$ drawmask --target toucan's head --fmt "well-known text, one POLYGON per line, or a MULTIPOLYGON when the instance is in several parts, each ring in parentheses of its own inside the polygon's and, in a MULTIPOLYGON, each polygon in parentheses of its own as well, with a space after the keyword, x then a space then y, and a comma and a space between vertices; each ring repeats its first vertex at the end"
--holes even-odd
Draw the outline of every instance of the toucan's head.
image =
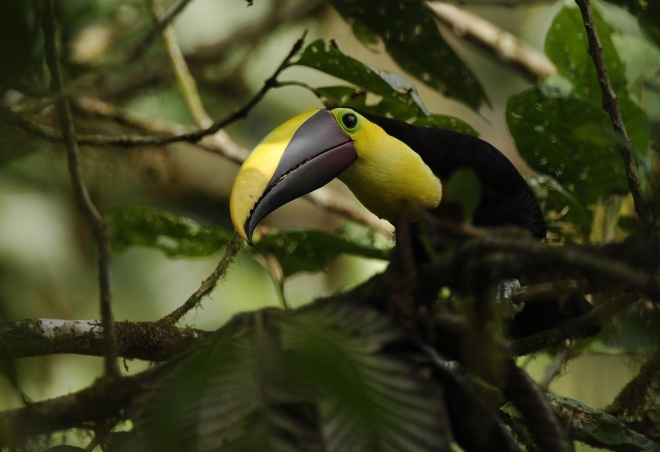
POLYGON ((366 207, 381 218, 392 220, 404 200, 422 208, 437 207, 441 197, 441 183, 416 152, 403 142, 385 132, 382 128, 359 113, 349 108, 336 108, 331 110, 311 110, 294 117, 274 130, 256 147, 240 169, 231 192, 230 207, 232 221, 239 234, 250 244, 254 229, 265 216, 281 206, 326 184, 338 176, 366 207))

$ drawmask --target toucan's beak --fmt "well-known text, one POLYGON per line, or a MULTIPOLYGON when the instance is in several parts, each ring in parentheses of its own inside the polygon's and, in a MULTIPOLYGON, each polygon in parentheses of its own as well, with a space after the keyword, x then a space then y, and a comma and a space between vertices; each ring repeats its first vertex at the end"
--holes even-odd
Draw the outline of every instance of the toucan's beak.
POLYGON ((248 243, 252 244, 252 235, 255 228, 264 217, 281 206, 328 183, 356 160, 357 154, 351 139, 342 129, 329 111, 316 109, 301 114, 284 123, 273 131, 256 147, 240 169, 233 186, 230 198, 230 210, 232 221, 236 230, 248 243))

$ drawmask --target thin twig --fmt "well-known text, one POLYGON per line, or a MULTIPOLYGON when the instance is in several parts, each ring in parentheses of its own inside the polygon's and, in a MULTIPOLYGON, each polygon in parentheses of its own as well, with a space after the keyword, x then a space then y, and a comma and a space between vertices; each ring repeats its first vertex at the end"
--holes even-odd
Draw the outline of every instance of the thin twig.
POLYGON ((597 31, 589 0, 575 0, 581 12, 589 44, 589 53, 592 58, 597 74, 602 97, 602 107, 609 115, 613 128, 623 141, 623 145, 619 149, 627 175, 628 183, 634 202, 636 212, 643 224, 649 229, 652 224, 652 218, 641 188, 639 177, 633 154, 633 146, 622 118, 618 98, 609 78, 603 49, 597 31))
MULTIPOLYGON (((170 24, 162 30, 162 37, 167 49, 170 58, 171 66, 175 76, 179 90, 185 101, 189 111, 196 123, 201 128, 208 127, 214 123, 205 109, 198 91, 196 81, 190 72, 182 51, 179 45, 175 30, 170 24)), ((155 19, 160 13, 157 2, 154 0, 152 2, 152 7, 155 19)))
MULTIPOLYGON (((244 105, 226 118, 216 122, 204 129, 180 136, 176 141, 187 141, 195 143, 204 137, 215 133, 221 129, 234 122, 245 117, 263 98, 270 89, 276 86, 278 78, 282 71, 291 66, 291 61, 301 50, 307 34, 307 30, 305 30, 302 35, 294 44, 290 51, 275 71, 264 83, 261 89, 244 105)), ((172 142, 172 138, 164 137, 164 142, 154 144, 166 144, 172 142)))
MULTIPOLYGON (((128 148, 129 147, 150 145, 159 146, 179 142, 197 143, 205 137, 215 133, 240 119, 245 118, 250 111, 262 100, 270 89, 277 86, 277 79, 281 72, 291 65, 291 59, 302 49, 307 32, 307 30, 294 44, 289 53, 271 76, 265 81, 263 86, 248 102, 228 116, 212 124, 208 127, 172 136, 163 135, 159 136, 112 136, 96 135, 80 137, 79 143, 92 146, 106 146, 110 145, 128 148)), ((13 122, 21 127, 26 126, 25 121, 14 118, 13 122)), ((38 132, 38 128, 31 127, 33 132, 38 132)), ((53 140, 58 138, 50 136, 45 138, 53 140)))
MULTIPOLYGON (((64 97, 56 102, 61 131, 66 145, 67 153, 68 167, 74 192, 80 206, 89 223, 97 244, 99 255, 98 263, 99 271, 100 297, 100 310, 106 348, 105 363, 105 375, 110 378, 117 378, 120 374, 117 359, 118 354, 116 338, 114 331, 111 305, 112 287, 110 230, 92 201, 83 180, 82 171, 79 159, 79 150, 71 111, 68 99, 64 97)), ((56 27, 54 15, 53 0, 45 0, 45 10, 43 25, 46 58, 51 76, 51 91, 56 95, 63 87, 62 75, 57 52, 55 37, 56 27)))
POLYGON ((212 291, 220 278, 224 275, 229 266, 233 263, 244 244, 243 240, 236 232, 231 241, 226 247, 224 255, 212 273, 205 279, 197 290, 187 299, 185 303, 163 318, 158 322, 173 324, 177 323, 186 313, 198 306, 202 299, 212 291))
POLYGON ((84 74, 78 78, 70 82, 65 87, 64 85, 49 98, 42 101, 30 108, 29 112, 39 112, 46 107, 55 103, 62 99, 71 95, 78 89, 84 85, 91 85, 96 81, 103 77, 116 68, 131 63, 146 51, 150 45, 158 36, 164 28, 168 26, 183 10, 192 0, 178 0, 176 4, 171 7, 156 24, 141 40, 125 53, 120 56, 113 61, 93 72, 84 74))

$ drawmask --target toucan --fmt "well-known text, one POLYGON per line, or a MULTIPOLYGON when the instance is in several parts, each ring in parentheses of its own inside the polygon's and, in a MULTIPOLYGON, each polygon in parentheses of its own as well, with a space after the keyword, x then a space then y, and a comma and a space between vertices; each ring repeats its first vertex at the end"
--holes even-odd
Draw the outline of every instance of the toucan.
POLYGON ((477 137, 440 128, 423 127, 345 107, 328 109, 313 109, 292 118, 275 129, 258 144, 239 170, 230 195, 230 210, 232 221, 239 235, 251 245, 253 231, 266 215, 285 204, 318 188, 337 178, 347 185, 360 202, 378 217, 394 222, 403 202, 411 206, 409 218, 413 222, 421 217, 423 210, 436 210, 442 206, 444 184, 454 171, 462 167, 472 168, 481 183, 481 200, 473 215, 473 224, 480 226, 514 225, 525 228, 540 240, 546 236, 546 225, 537 200, 527 183, 509 160, 493 146, 477 137))

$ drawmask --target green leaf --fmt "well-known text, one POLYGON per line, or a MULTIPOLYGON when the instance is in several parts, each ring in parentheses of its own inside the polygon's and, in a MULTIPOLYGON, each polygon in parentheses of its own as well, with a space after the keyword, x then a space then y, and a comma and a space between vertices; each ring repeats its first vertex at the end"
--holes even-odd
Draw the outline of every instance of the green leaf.
POLYGON ((316 69, 333 76, 351 83, 359 87, 387 98, 393 99, 403 104, 414 108, 424 114, 429 114, 415 87, 410 81, 394 73, 365 64, 343 53, 334 41, 326 44, 323 40, 317 40, 306 47, 301 56, 294 64, 316 69))
POLYGON ((650 119, 660 120, 660 49, 638 36, 627 34, 618 34, 613 36, 613 42, 619 53, 626 56, 625 63, 626 75, 630 95, 635 101, 646 113, 650 119))
POLYGON ((417 117, 411 124, 429 127, 436 127, 450 130, 478 137, 479 133, 467 123, 462 120, 452 116, 433 114, 425 117, 417 117))
POLYGON ((521 156, 536 170, 551 176, 564 187, 582 204, 586 206, 596 203, 599 197, 612 193, 628 193, 628 187, 625 171, 618 152, 618 142, 611 132, 611 125, 607 114, 599 107, 579 98, 556 96, 552 91, 533 88, 509 99, 507 107, 507 122, 521 156))
POLYGON ((590 407, 578 401, 573 399, 546 394, 550 402, 563 418, 570 420, 570 424, 574 432, 578 434, 578 439, 589 444, 609 446, 618 446, 617 450, 622 449, 626 446, 632 450, 651 451, 660 451, 660 445, 629 428, 619 419, 602 411, 590 407))
POLYGON ((461 204, 469 213, 471 217, 479 205, 481 198, 481 183, 475 171, 469 168, 460 168, 454 172, 444 185, 443 190, 443 203, 451 202, 461 204))
MULTIPOLYGON (((574 97, 582 99, 600 108, 602 96, 594 63, 588 52, 588 43, 581 14, 576 7, 564 7, 555 17, 546 37, 545 52, 556 66, 558 73, 572 83, 574 97)), ((614 90, 618 96, 620 109, 629 135, 635 149, 645 155, 649 147, 649 135, 647 119, 644 113, 628 96, 625 66, 621 60, 612 39, 613 32, 612 27, 603 20, 596 9, 594 15, 598 33, 606 60, 608 76, 614 90)))
POLYGON ((412 372, 413 358, 409 355, 409 362, 400 354, 387 351, 388 347, 404 340, 402 332, 380 313, 351 304, 333 301, 318 302, 296 312, 289 328, 284 331, 283 343, 296 351, 296 362, 320 396, 318 403, 321 425, 327 449, 336 451, 355 450, 398 450, 403 451, 450 450, 448 433, 443 428, 444 411, 440 389, 436 383, 419 372, 412 372))
POLYGON ((378 35, 374 33, 368 28, 362 24, 356 22, 353 26, 353 33, 360 43, 372 51, 376 51, 378 46, 380 42, 380 39, 378 35))
MULTIPOLYGON (((555 65, 558 73, 572 82, 574 93, 596 104, 600 104, 601 96, 595 67, 592 59, 588 52, 588 43, 582 17, 577 7, 565 7, 558 12, 553 21, 546 36, 545 51, 547 55, 555 65)), ((600 16, 596 10, 594 15, 598 33, 606 59, 608 74, 613 87, 618 91, 622 87, 625 91, 625 70, 611 39, 612 29, 600 16)))
POLYGON ((197 350, 178 362, 163 369, 165 375, 157 382, 148 396, 141 401, 135 424, 143 450, 182 451, 201 451, 222 449, 229 451, 286 451, 311 450, 310 446, 319 445, 319 431, 314 410, 309 401, 309 397, 288 356, 280 346, 281 317, 287 313, 271 309, 235 317, 197 350))
POLYGON ((442 128, 477 136, 478 132, 465 122, 455 117, 435 114, 424 114, 415 104, 411 105, 402 103, 392 98, 382 97, 376 100, 370 99, 368 93, 362 90, 341 86, 318 87, 315 92, 326 105, 335 106, 346 106, 377 115, 391 117, 417 125, 442 128))
POLYGON ((131 246, 141 246, 159 249, 169 256, 178 256, 195 257, 208 255, 218 251, 230 241, 233 236, 228 232, 219 228, 204 226, 189 218, 172 214, 167 212, 140 205, 129 205, 116 210, 106 215, 106 220, 112 231, 112 248, 117 251, 122 251, 131 246))
POLYGON ((389 256, 389 251, 382 244, 377 246, 373 240, 368 238, 367 232, 362 233, 360 238, 354 229, 349 235, 340 230, 336 233, 331 233, 319 230, 295 230, 269 234, 254 245, 253 253, 274 255, 281 265, 285 278, 299 272, 316 272, 324 270, 328 264, 342 254, 350 254, 367 258, 386 260, 389 256))
POLYGON ((382 314, 359 305, 333 301, 316 303, 298 311, 282 311, 271 309, 236 316, 192 353, 162 368, 160 378, 153 383, 148 394, 139 401, 133 424, 143 450, 179 451, 216 450, 238 451, 361 450, 394 450, 423 451, 448 450, 449 437, 440 389, 420 367, 420 361, 407 361, 396 351, 403 341, 401 330, 382 314))
POLYGON ((402 69, 430 87, 449 97, 459 100, 474 109, 478 109, 483 104, 489 102, 484 90, 478 80, 443 38, 431 13, 423 2, 410 2, 371 0, 330 0, 332 4, 346 22, 355 27, 366 27, 379 36, 383 42, 386 50, 402 69))
POLYGON ((589 236, 592 220, 592 212, 585 209, 581 202, 556 180, 550 176, 542 174, 537 174, 525 178, 539 201, 546 220, 548 231, 552 235, 572 241, 583 242, 589 236))

